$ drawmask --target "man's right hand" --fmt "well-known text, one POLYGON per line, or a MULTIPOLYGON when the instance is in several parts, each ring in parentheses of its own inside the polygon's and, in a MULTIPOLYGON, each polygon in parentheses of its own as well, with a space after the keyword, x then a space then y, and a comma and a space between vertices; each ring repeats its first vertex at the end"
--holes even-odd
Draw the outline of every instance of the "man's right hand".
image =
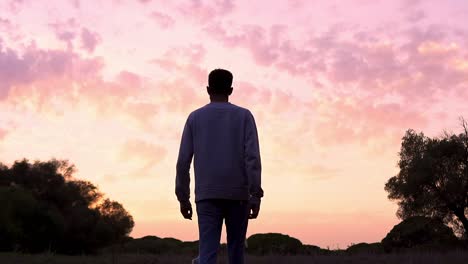
POLYGON ((249 202, 249 219, 256 219, 258 216, 260 209, 260 203, 254 202, 249 202))

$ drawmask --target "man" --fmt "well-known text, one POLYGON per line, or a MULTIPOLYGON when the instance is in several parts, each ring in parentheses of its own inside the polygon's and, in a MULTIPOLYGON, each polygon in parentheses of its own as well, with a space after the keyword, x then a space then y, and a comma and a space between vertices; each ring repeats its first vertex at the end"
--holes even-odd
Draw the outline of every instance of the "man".
POLYGON ((209 73, 207 91, 210 97, 210 103, 190 113, 184 126, 176 169, 176 194, 180 204, 180 210, 184 218, 192 220, 192 207, 190 201, 190 179, 189 170, 192 159, 194 155, 195 193, 195 199, 198 218, 199 236, 199 257, 192 263, 209 264, 215 264, 220 241, 221 231, 224 219, 226 224, 228 255, 230 264, 244 264, 244 249, 248 220, 257 218, 260 208, 260 203, 263 193, 261 186, 261 163, 257 131, 254 118, 250 111, 230 103, 228 99, 233 90, 232 85, 233 76, 229 71, 222 69, 216 69, 209 73))

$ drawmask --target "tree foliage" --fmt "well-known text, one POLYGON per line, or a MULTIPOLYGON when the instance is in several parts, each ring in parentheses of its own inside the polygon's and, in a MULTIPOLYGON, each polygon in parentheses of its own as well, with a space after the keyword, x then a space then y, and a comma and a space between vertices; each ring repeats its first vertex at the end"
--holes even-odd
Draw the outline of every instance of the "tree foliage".
POLYGON ((132 230, 134 223, 132 217, 120 203, 106 199, 96 186, 87 181, 72 179, 76 168, 67 161, 61 161, 54 159, 45 162, 37 161, 32 163, 27 160, 15 161, 11 168, 0 163, 0 203, 2 207, 0 214, 0 251, 9 251, 14 250, 33 253, 47 251, 70 254, 95 252, 99 248, 123 240, 132 230))
POLYGON ((385 186, 389 199, 398 201, 399 208, 397 214, 402 220, 414 216, 424 216, 441 219, 447 224, 451 226, 462 235, 468 235, 468 131, 466 123, 462 118, 463 132, 459 134, 452 134, 445 132, 443 136, 431 138, 426 136, 422 133, 418 133, 413 130, 408 130, 402 140, 401 150, 399 154, 400 159, 398 165, 400 170, 397 175, 389 179, 385 186))

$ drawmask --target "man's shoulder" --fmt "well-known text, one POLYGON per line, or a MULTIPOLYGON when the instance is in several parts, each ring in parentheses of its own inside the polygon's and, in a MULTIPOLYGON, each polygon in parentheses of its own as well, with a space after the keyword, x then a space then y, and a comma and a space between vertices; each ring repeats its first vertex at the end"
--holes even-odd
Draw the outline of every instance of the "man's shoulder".
POLYGON ((240 111, 248 113, 249 111, 250 113, 250 110, 244 107, 239 106, 234 104, 231 104, 231 105, 240 111))
MULTIPOLYGON (((250 110, 244 107, 231 103, 230 103, 222 107, 226 108, 231 109, 237 112, 246 113, 250 113, 250 110)), ((192 111, 189 116, 194 116, 204 112, 211 111, 212 107, 211 109, 210 104, 206 104, 206 105, 200 107, 192 111)))

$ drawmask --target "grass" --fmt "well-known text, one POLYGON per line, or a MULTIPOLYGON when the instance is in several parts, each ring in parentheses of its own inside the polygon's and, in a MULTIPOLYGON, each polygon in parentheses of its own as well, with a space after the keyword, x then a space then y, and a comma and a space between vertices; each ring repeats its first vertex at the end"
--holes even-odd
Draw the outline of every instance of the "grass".
MULTIPOLYGON (((447 253, 416 253, 394 254, 364 254, 348 255, 326 256, 258 256, 247 256, 247 263, 250 264, 337 264, 434 264, 468 264, 468 251, 454 251, 447 253)), ((9 253, 2 253, 0 256, 0 263, 5 264, 178 264, 191 263, 192 256, 168 255, 139 255, 135 254, 115 255, 83 256, 67 256, 47 254, 33 255, 28 255, 9 253)), ((224 256, 220 256, 217 264, 228 264, 224 256)))

